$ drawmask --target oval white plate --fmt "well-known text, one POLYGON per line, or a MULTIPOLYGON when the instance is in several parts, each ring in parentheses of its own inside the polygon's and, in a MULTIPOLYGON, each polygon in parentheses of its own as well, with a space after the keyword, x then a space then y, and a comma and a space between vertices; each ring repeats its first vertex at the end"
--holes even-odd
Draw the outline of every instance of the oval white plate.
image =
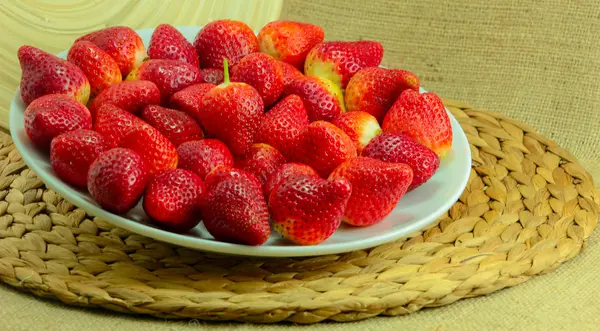
MULTIPOLYGON (((201 223, 187 234, 177 234, 165 231, 150 224, 140 204, 125 215, 116 215, 100 208, 88 194, 65 183, 55 174, 49 162, 49 155, 35 148, 29 139, 24 128, 24 113, 25 105, 17 92, 11 103, 10 116, 10 129, 14 142, 24 161, 42 180, 51 189, 62 195, 67 200, 91 214, 127 230, 165 242, 200 250, 239 255, 280 257, 309 256, 340 253, 372 247, 409 235, 432 223, 457 201, 467 183, 471 167, 471 153, 465 134, 456 119, 448 112, 453 127, 453 146, 447 157, 443 160, 437 173, 425 184, 404 196, 391 214, 378 224, 363 228, 356 228, 343 225, 326 241, 314 246, 298 246, 287 242, 274 231, 266 244, 256 247, 226 243, 214 240, 201 223)), ((177 27, 191 42, 201 27, 177 27)), ((153 29, 137 30, 147 47, 149 42, 153 29)), ((66 59, 66 51, 58 55, 66 59)))

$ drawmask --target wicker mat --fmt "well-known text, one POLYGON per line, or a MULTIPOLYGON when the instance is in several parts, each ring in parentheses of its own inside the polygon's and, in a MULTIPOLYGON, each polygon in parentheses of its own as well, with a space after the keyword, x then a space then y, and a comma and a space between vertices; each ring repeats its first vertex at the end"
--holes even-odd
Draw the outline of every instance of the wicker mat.
POLYGON ((151 315, 164 318, 191 318, 207 320, 232 320, 256 322, 277 322, 314 323, 326 320, 351 321, 382 315, 402 315, 428 307, 445 305, 463 298, 483 295, 524 282, 533 276, 551 271, 580 252, 596 225, 600 211, 600 196, 590 176, 569 153, 528 126, 497 114, 473 109, 461 102, 446 100, 447 106, 457 118, 468 136, 473 154, 473 167, 469 184, 458 202, 432 226, 408 238, 374 248, 345 254, 309 258, 279 259, 242 258, 204 253, 169 245, 114 227, 102 220, 92 218, 50 190, 25 166, 8 135, 2 134, 0 154, 0 279, 13 286, 39 296, 56 299, 70 305, 97 307, 123 312, 151 315))

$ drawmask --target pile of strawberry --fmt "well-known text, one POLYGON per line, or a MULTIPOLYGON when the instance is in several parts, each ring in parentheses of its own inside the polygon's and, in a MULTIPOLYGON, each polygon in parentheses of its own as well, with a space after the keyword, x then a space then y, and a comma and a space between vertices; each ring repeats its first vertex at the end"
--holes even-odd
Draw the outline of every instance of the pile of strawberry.
POLYGON ((431 179, 452 143, 452 129, 441 100, 433 93, 419 94, 419 79, 409 71, 380 68, 384 48, 376 41, 325 42, 323 29, 312 24, 284 21, 270 22, 256 36, 250 27, 239 21, 217 20, 201 28, 192 44, 174 27, 164 24, 156 28, 147 49, 135 31, 126 27, 111 27, 87 34, 74 42, 65 61, 32 46, 22 46, 17 53, 22 67, 21 96, 26 105, 25 130, 36 147, 48 152, 54 172, 68 184, 87 189, 101 208, 121 215, 140 203, 151 220, 168 231, 186 232, 202 221, 211 235, 218 240, 259 246, 267 241, 272 227, 284 237, 300 245, 315 245, 329 238, 343 222, 357 227, 378 223, 391 212, 404 194, 431 179))

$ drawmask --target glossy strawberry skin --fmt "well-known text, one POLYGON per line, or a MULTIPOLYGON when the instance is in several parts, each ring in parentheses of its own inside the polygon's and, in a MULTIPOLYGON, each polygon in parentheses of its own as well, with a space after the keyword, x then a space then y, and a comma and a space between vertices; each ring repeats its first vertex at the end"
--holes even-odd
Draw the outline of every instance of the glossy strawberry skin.
POLYGON ((193 44, 199 56, 203 68, 223 68, 223 59, 227 58, 230 66, 237 64, 244 56, 258 51, 258 46, 256 37, 252 29, 245 23, 238 21, 225 19, 213 21, 207 24, 199 31, 193 44))
POLYGON ((132 150, 123 148, 115 148, 102 152, 91 165, 88 173, 87 182, 88 190, 90 194, 100 205, 103 209, 117 214, 121 214, 126 212, 133 208, 140 200, 143 194, 150 177, 146 164, 140 156, 132 150))
POLYGON ((195 173, 182 169, 174 169, 161 172, 152 177, 144 194, 143 205, 144 210, 154 223, 170 231, 180 233, 184 233, 195 227, 201 221, 202 217, 200 206, 202 197, 206 190, 203 182, 195 173))
POLYGON ((178 167, 187 170, 192 171, 198 175, 201 179, 205 179, 208 174, 214 169, 219 166, 234 167, 234 159, 231 153, 225 144, 218 140, 214 139, 204 139, 202 140, 190 141, 183 143, 177 147, 177 151, 179 158, 178 167))
POLYGON ((195 84, 173 94, 169 103, 171 108, 182 110, 199 122, 200 120, 200 114, 202 110, 203 98, 210 90, 217 85, 206 83, 201 83, 199 84, 195 84))
POLYGON ((323 41, 324 37, 324 32, 322 28, 316 25, 291 21, 286 21, 281 20, 271 22, 265 25, 260 31, 257 38, 260 52, 268 54, 279 60, 286 62, 299 69, 303 69, 305 59, 308 53, 314 46, 323 41))
POLYGON ((92 125, 91 115, 86 107, 74 100, 68 96, 61 94, 48 94, 40 97, 31 102, 25 110, 24 117, 24 125, 27 135, 36 146, 44 150, 48 149, 53 138, 65 132, 81 129, 91 129, 92 125))
POLYGON ((177 167, 178 159, 176 148, 168 139, 157 130, 149 126, 134 129, 123 138, 119 147, 128 148, 138 153, 144 160, 148 167, 148 172, 152 175, 164 170, 173 169, 177 167))
POLYGON ((261 53, 251 53, 240 60, 240 62, 231 69, 231 81, 236 82, 243 82, 248 84, 255 88, 262 97, 265 107, 269 107, 279 99, 284 87, 284 79, 281 67, 274 58, 269 55, 261 53))
POLYGON ((304 76, 302 72, 297 69, 297 68, 286 62, 281 61, 277 61, 281 68, 283 76, 284 90, 288 87, 289 87, 292 81, 299 78, 303 78, 304 76))
POLYGON ((404 91, 396 101, 388 112, 383 122, 382 126, 383 132, 403 133, 432 150, 442 159, 448 152, 452 145, 452 129, 449 117, 441 100, 438 96, 433 93, 429 92, 422 94, 410 89, 404 91))
POLYGON ((390 213, 407 190, 412 181, 413 174, 411 169, 408 165, 401 163, 388 163, 380 160, 364 157, 359 157, 342 163, 329 176, 329 180, 346 179, 352 184, 352 193, 345 211, 343 221, 348 224, 356 226, 366 226, 378 223, 390 213))
POLYGON ((91 89, 90 96, 95 96, 103 90, 112 85, 122 81, 122 75, 116 62, 105 52, 93 43, 86 41, 81 41, 72 45, 67 56, 68 61, 78 66, 84 73, 88 79, 91 89))
POLYGON ((261 185, 257 178, 248 172, 237 169, 221 167, 209 174, 206 181, 207 191, 202 200, 201 207, 204 225, 210 234, 217 240, 227 242, 256 246, 264 244, 268 239, 270 234, 269 217, 267 204, 262 194, 261 185))
POLYGON ((125 111, 136 114, 147 105, 155 104, 159 104, 161 100, 160 90, 153 82, 143 80, 137 81, 124 81, 110 86, 98 94, 90 104, 90 111, 94 117, 100 107, 105 104, 110 104, 120 108, 125 111))
POLYGON ((224 82, 224 74, 222 69, 214 68, 205 68, 200 70, 203 82, 218 85, 224 82))
POLYGON ((196 67, 200 66, 198 56, 194 47, 176 28, 168 24, 160 24, 155 29, 151 37, 147 52, 149 57, 152 59, 162 59, 175 60, 190 64, 196 67))
POLYGON ((111 148, 118 147, 125 136, 135 129, 143 127, 149 127, 149 125, 138 117, 115 106, 110 104, 101 105, 97 112, 93 127, 94 131, 100 133, 104 138, 106 144, 111 148))
POLYGON ((18 57, 22 72, 20 84, 20 91, 21 97, 25 104, 29 104, 34 100, 44 95, 53 94, 64 94, 82 104, 86 104, 90 96, 90 85, 88 80, 83 71, 74 64, 31 46, 21 46, 18 51, 18 57))
POLYGON ((304 245, 316 245, 329 238, 339 227, 353 188, 348 181, 343 179, 330 181, 314 176, 301 174, 288 177, 273 189, 269 198, 269 207, 274 229, 287 239, 297 244, 304 245))
POLYGON ((272 146, 265 144, 254 144, 252 146, 247 154, 240 158, 235 162, 237 168, 248 171, 258 178, 264 190, 269 175, 286 162, 286 160, 280 152, 272 146))
POLYGON ((52 141, 50 147, 50 162, 55 172, 63 181, 76 186, 85 188, 87 185, 87 174, 91 164, 97 158, 99 154, 107 149, 107 147, 102 136, 98 133, 94 131, 86 129, 79 129, 81 130, 69 131, 57 136, 52 141))
POLYGON ((140 115, 141 118, 156 129, 171 141, 176 146, 178 146, 184 142, 189 141, 202 139, 204 136, 202 129, 191 116, 181 111, 163 107, 156 105, 149 105, 144 108, 140 115))
POLYGON ((413 172, 413 179, 408 189, 410 191, 418 187, 429 180, 438 170, 440 163, 440 159, 434 152, 423 145, 418 143, 405 134, 384 133, 371 140, 362 152, 362 156, 369 157, 392 163, 404 163, 410 166, 413 172))
POLYGON ((260 143, 265 143, 272 146, 283 154, 286 159, 291 159, 298 143, 298 139, 303 131, 309 124, 308 116, 301 99, 295 95, 289 95, 280 101, 266 113, 255 136, 255 142, 260 143))
POLYGON ((283 92, 283 96, 294 94, 298 95, 303 101, 310 120, 311 122, 323 120, 326 121, 331 121, 345 111, 342 91, 332 82, 320 77, 304 77, 293 80, 283 92))
POLYGON ((304 71, 307 76, 318 76, 326 78, 330 80, 343 89, 346 87, 352 76, 362 68, 379 66, 383 57, 383 49, 382 45, 375 41, 363 40, 350 42, 344 41, 333 41, 321 43, 312 48, 306 58, 305 62, 304 71))
POLYGON ((369 143, 369 141, 381 133, 382 131, 376 118, 366 112, 358 111, 350 112, 344 113, 337 117, 332 123, 344 131, 352 140, 357 150, 357 153, 360 154, 365 146, 369 143))
POLYGON ((292 176, 298 175, 302 175, 319 176, 317 172, 314 169, 307 165, 299 163, 290 162, 282 165, 269 175, 266 182, 264 186, 264 192, 268 198, 276 186, 277 186, 283 181, 292 176))

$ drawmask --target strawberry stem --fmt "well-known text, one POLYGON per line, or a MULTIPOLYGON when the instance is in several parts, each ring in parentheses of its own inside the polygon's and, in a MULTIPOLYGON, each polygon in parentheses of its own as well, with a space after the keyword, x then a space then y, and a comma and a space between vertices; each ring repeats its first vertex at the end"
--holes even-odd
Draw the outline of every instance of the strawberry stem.
POLYGON ((229 72, 228 67, 228 63, 227 58, 224 58, 224 64, 223 62, 224 70, 224 83, 226 84, 230 83, 229 72))

